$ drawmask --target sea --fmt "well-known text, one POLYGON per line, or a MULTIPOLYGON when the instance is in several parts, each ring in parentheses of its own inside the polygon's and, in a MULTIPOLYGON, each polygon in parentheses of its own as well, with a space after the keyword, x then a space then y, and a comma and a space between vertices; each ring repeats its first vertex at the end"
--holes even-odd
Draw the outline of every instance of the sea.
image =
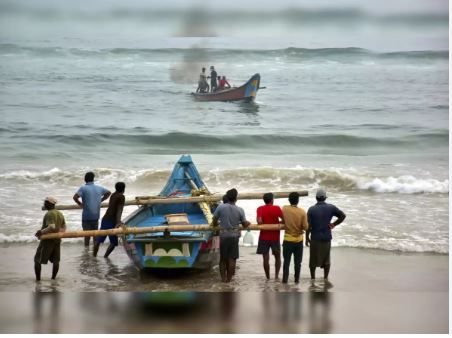
MULTIPOLYGON (((62 204, 70 204, 87 171, 95 171, 97 183, 112 190, 117 180, 126 182, 126 198, 159 194, 180 155, 190 154, 211 192, 222 193, 235 186, 240 192, 259 192, 308 190, 310 196, 301 198, 300 206, 306 209, 315 204, 315 192, 320 187, 327 190, 328 200, 346 213, 347 219, 333 231, 333 246, 447 254, 449 250, 449 86, 448 1, 396 1, 383 3, 376 1, 299 1, 214 3, 198 1, 169 1, 165 3, 149 1, 5 1, 0 1, 0 244, 37 243, 34 233, 41 227, 43 198, 51 194, 62 204), (212 65, 236 87, 256 73, 261 74, 261 87, 254 103, 195 102, 190 93, 196 90, 200 69, 212 65)), ((69 230, 81 230, 81 212, 64 211, 69 230)), ((238 201, 250 221, 255 222, 256 209, 263 201, 238 201)), ((133 212, 137 207, 127 207, 123 215, 133 212)), ((274 202, 282 206, 288 203, 282 198, 274 202)), ((257 246, 258 232, 252 234, 257 246)))

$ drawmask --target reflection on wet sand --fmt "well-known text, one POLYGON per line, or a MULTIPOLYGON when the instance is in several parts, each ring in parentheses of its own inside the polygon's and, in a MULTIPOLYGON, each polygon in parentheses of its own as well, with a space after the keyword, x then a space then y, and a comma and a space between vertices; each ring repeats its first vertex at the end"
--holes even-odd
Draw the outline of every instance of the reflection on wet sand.
POLYGON ((40 334, 48 333, 53 334, 57 334, 61 332, 60 327, 61 320, 60 317, 60 312, 61 294, 54 289, 50 292, 41 292, 38 286, 37 291, 32 298, 33 318, 33 332, 40 334))
POLYGON ((435 311, 447 307, 447 293, 437 292, 424 293, 419 298, 403 292, 358 293, 342 292, 336 293, 315 291, 309 292, 224 292, 217 293, 201 292, 94 292, 69 293, 49 292, 23 293, 0 293, 0 329, 1 333, 357 333, 361 332, 374 333, 445 333, 448 329, 448 311, 435 311))

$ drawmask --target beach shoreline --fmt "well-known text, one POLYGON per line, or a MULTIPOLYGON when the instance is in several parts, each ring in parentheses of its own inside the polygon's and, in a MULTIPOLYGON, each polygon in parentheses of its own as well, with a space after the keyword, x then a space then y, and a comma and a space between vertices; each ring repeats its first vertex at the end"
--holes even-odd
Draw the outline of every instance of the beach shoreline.
MULTIPOLYGON (((315 282, 311 283, 307 266, 309 255, 306 246, 303 259, 301 284, 294 284, 292 268, 288 285, 282 284, 280 280, 265 280, 260 256, 255 254, 256 247, 241 247, 236 276, 231 284, 221 283, 217 267, 207 271, 176 274, 143 274, 138 272, 121 248, 114 251, 110 259, 88 256, 81 243, 63 243, 60 273, 55 281, 50 280, 50 265, 43 266, 43 280, 37 284, 34 280, 33 257, 37 243, 1 245, 0 286, 1 333, 202 333, 448 333, 448 298, 448 255, 425 253, 401 253, 374 249, 332 248, 331 286, 324 282, 321 269, 315 282), (48 312, 59 313, 58 323, 53 322, 48 312)), ((99 251, 102 255, 105 246, 99 251)))
MULTIPOLYGON (((0 245, 0 252, 3 258, 0 264, 0 292, 31 291, 49 291, 55 290, 63 292, 116 291, 175 291, 216 292, 233 291, 238 292, 251 291, 294 291, 301 292, 308 291, 311 284, 308 266, 309 258, 309 248, 304 247, 300 285, 294 285, 292 265, 288 285, 284 285, 279 281, 273 280, 273 258, 271 258, 271 278, 268 282, 264 276, 261 256, 255 253, 256 247, 241 246, 236 275, 231 284, 220 283, 218 267, 205 271, 181 271, 169 274, 139 273, 120 245, 107 260, 102 257, 107 245, 101 246, 98 258, 92 257, 92 246, 87 252, 82 243, 62 243, 60 269, 57 281, 50 281, 51 264, 43 265, 42 280, 39 284, 34 281, 33 259, 37 243, 16 243, 0 245), (209 281, 208 287, 200 283, 203 279, 209 281)), ((357 292, 381 291, 414 292, 448 292, 448 254, 389 251, 376 249, 333 247, 330 280, 333 286, 330 291, 357 292)), ((319 267, 316 271, 316 283, 323 286, 323 271, 319 267)))

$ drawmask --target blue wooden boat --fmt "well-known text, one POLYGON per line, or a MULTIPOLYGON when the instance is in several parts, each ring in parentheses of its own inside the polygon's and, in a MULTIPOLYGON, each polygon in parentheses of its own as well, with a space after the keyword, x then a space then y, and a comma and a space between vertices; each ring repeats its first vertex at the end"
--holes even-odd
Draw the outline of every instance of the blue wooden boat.
MULTIPOLYGON (((183 231, 183 232, 136 234, 130 234, 122 237, 122 243, 128 255, 139 269, 175 269, 182 268, 207 269, 219 263, 219 238, 217 234, 207 231, 183 231)), ((179 204, 157 204, 142 206, 125 220, 126 225, 137 227, 146 227, 164 225, 168 224, 169 215, 180 215, 191 224, 207 224, 211 222, 212 213, 218 204, 194 203, 181 203, 179 204)), ((158 196, 165 197, 191 197, 193 190, 200 192, 208 192, 207 188, 201 178, 190 156, 185 154, 177 162, 165 186, 158 196)))

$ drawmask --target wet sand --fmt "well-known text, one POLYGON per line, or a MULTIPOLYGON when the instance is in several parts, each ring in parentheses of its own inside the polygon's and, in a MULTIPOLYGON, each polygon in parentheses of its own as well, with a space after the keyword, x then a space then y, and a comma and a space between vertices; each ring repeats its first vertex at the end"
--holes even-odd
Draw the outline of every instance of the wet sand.
MULTIPOLYGON (((330 283, 325 283, 322 278, 323 270, 318 269, 316 282, 312 283, 308 272, 309 249, 304 251, 301 284, 294 284, 292 271, 288 285, 284 285, 278 280, 266 280, 263 273, 261 257, 255 254, 256 247, 241 247, 236 276, 231 284, 219 282, 218 266, 210 271, 169 274, 139 273, 131 263, 121 247, 114 251, 110 259, 92 257, 80 244, 63 243, 61 267, 56 281, 50 281, 51 265, 43 266, 42 282, 34 281, 33 258, 37 243, 5 245, 0 246, 1 258, 0 266, 1 328, 2 332, 179 332, 274 332, 399 333, 447 333, 449 308, 448 255, 408 253, 348 248, 333 248, 330 283), (68 308, 72 321, 62 321, 57 328, 52 328, 52 323, 35 319, 41 313, 29 305, 43 302, 68 308), (189 303, 189 310, 178 319, 179 326, 170 325, 177 309, 185 309, 189 303), (73 323, 90 314, 97 318, 91 325, 84 322, 77 326, 73 323), (129 320, 124 320, 124 311, 130 307, 140 311, 129 320), (151 322, 135 321, 143 315, 153 318, 151 322), (109 313, 116 321, 114 325, 102 315, 109 313), (217 319, 205 322, 210 315, 217 319), (168 317, 155 316, 165 314, 168 309, 168 317), (104 302, 117 304, 111 307, 104 302)), ((99 251, 102 256, 106 246, 99 251)))

